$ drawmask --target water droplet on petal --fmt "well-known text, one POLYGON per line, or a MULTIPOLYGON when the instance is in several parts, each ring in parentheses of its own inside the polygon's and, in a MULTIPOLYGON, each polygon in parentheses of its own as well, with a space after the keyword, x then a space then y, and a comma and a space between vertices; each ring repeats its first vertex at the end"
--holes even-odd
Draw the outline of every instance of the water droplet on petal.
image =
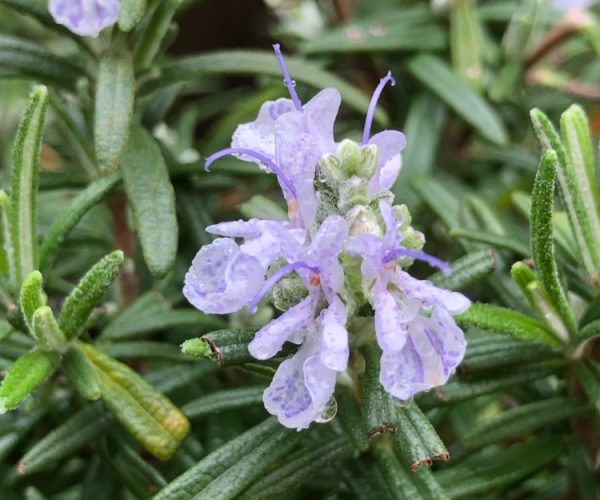
POLYGON ((410 397, 410 398, 403 400, 397 400, 397 402, 398 406, 403 407, 405 407, 409 405, 413 402, 414 398, 415 397, 410 397))
POLYGON ((331 421, 337 414, 338 406, 336 399, 332 396, 331 397, 325 406, 322 412, 315 420, 315 422, 320 423, 327 423, 331 421))

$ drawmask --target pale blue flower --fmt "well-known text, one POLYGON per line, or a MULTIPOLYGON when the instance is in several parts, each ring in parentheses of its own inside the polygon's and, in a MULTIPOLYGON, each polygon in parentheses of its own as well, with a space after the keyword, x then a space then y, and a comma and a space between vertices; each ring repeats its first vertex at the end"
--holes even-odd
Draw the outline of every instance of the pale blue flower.
POLYGON ((270 359, 280 353, 286 341, 300 346, 296 354, 281 363, 263 397, 265 408, 287 427, 301 429, 321 419, 334 393, 337 374, 346 371, 351 348, 347 327, 350 312, 356 311, 356 293, 346 281, 341 254, 361 256, 360 265, 363 293, 373 307, 377 340, 383 351, 380 381, 389 393, 404 400, 419 392, 444 383, 464 356, 465 338, 451 316, 465 310, 470 302, 460 294, 439 289, 427 282, 415 279, 399 268, 400 262, 418 258, 447 271, 445 263, 402 243, 422 241, 412 228, 402 226, 390 204, 394 200, 390 190, 399 173, 406 140, 401 132, 389 130, 370 135, 379 95, 388 83, 395 83, 390 73, 382 78, 371 99, 360 144, 334 141, 333 128, 341 98, 336 89, 324 89, 303 106, 277 44, 275 50, 291 97, 264 103, 255 121, 237 126, 230 147, 208 157, 204 167, 229 154, 254 163, 276 176, 288 205, 289 221, 258 220, 225 222, 206 229, 220 237, 199 251, 186 276, 184 294, 192 304, 205 313, 230 313, 246 307, 253 312, 266 295, 285 292, 292 300, 280 302, 283 313, 258 331, 247 349, 258 360, 270 359), (319 183, 328 183, 328 192, 315 190, 319 183), (384 219, 385 231, 377 220, 384 219))
POLYGON ((104 29, 115 24, 118 20, 120 8, 120 0, 49 0, 49 10, 54 19, 57 23, 65 26, 74 33, 81 36, 97 37, 100 32, 104 29))
POLYGON ((437 288, 429 282, 414 278, 397 266, 398 258, 413 258, 422 260, 449 273, 448 265, 431 256, 402 246, 402 235, 398 230, 399 223, 387 201, 380 201, 380 210, 386 226, 386 231, 383 237, 366 234, 354 237, 346 247, 346 251, 362 256, 361 268, 365 294, 370 300, 375 312, 375 328, 378 343, 382 350, 380 381, 385 389, 394 396, 405 401, 417 393, 444 384, 462 360, 466 345, 463 333, 455 324, 452 315, 464 312, 471 303, 462 294, 437 288))

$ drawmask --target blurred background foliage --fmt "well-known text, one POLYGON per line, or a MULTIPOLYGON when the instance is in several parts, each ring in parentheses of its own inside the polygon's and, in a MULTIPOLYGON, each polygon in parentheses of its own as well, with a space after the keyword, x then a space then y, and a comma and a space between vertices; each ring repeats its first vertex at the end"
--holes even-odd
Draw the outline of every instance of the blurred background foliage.
MULTIPOLYGON (((168 273, 151 273, 142 232, 120 185, 92 207, 69 233, 44 275, 49 304, 56 310, 87 270, 115 247, 126 252, 122 274, 93 311, 82 338, 131 367, 172 400, 191 421, 191 432, 177 453, 164 464, 148 454, 99 403, 85 402, 70 386, 60 369, 18 410, 0 417, 0 497, 5 498, 97 499, 149 498, 186 471, 197 476, 212 470, 211 485, 163 494, 162 498, 344 498, 600 498, 597 482, 598 421, 578 399, 583 391, 565 375, 563 358, 541 345, 472 328, 468 329, 469 347, 463 367, 447 386, 416 399, 450 452, 451 461, 409 472, 416 456, 427 462, 447 455, 442 445, 403 454, 383 445, 347 444, 342 395, 338 418, 296 436, 275 428, 247 431, 267 417, 259 397, 273 369, 268 364, 220 368, 211 360, 195 360, 180 353, 181 342, 220 328, 260 326, 273 312, 264 309, 255 317, 238 314, 228 319, 208 317, 190 309, 181 293, 183 275, 198 248, 212 240, 204 227, 216 221, 275 213, 282 201, 274 178, 237 159, 221 160, 209 175, 202 170, 203 157, 228 145, 236 125, 254 119, 262 102, 287 94, 269 46, 279 40, 289 55, 289 66, 304 101, 320 87, 337 86, 344 99, 335 135, 358 139, 369 96, 381 76, 391 69, 398 84, 386 90, 375 128, 401 129, 409 138, 395 195, 411 209, 414 226, 427 235, 427 251, 452 262, 469 252, 483 252, 486 274, 463 290, 470 298, 532 314, 528 303, 510 277, 511 264, 530 257, 528 221, 531 189, 541 154, 528 113, 537 106, 554 121, 574 101, 588 112, 594 144, 600 134, 600 10, 561 12, 542 0, 451 0, 417 1, 387 0, 189 0, 178 2, 155 57, 136 60, 136 117, 160 145, 175 192, 177 226, 157 235, 153 246, 160 248, 164 238, 178 238, 178 251, 168 273), (259 466, 247 460, 253 450, 263 453, 259 466)), ((47 21, 44 1, 0 0, 0 163, 3 188, 8 191, 12 143, 34 81, 50 86, 50 101, 40 161, 39 236, 43 240, 54 221, 70 207, 75 197, 98 175, 93 164, 94 89, 98 54, 121 36, 107 31, 97 39, 77 39, 47 21), (47 52, 61 58, 53 70, 47 52)), ((560 254, 578 318, 598 297, 582 277, 576 257, 560 254)), ((5 370, 32 346, 32 340, 3 319, 0 325, 0 369, 5 370)), ((122 44, 132 48, 143 37, 159 1, 149 1, 148 14, 122 44)), ((429 433, 417 417, 416 435, 429 433)), ((418 441, 395 443, 404 451, 418 441)), ((426 276, 427 270, 415 264, 416 274, 426 276)))

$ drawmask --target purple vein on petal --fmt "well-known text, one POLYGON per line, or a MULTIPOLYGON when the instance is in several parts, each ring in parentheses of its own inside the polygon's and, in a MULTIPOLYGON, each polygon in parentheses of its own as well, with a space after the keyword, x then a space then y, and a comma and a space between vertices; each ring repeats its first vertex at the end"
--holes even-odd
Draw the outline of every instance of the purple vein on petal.
POLYGON ((372 124, 378 101, 384 88, 388 82, 393 86, 395 86, 396 82, 392 75, 390 71, 388 71, 387 75, 381 79, 378 85, 373 93, 369 106, 365 122, 363 134, 362 144, 367 144, 370 138, 370 135, 372 124))
POLYGON ((293 102, 295 107, 298 111, 302 111, 302 104, 295 89, 295 83, 292 79, 290 75, 284 58, 281 51, 280 44, 276 42, 273 47, 283 75, 285 84, 287 87, 291 98, 293 102))
POLYGON ((299 262, 290 263, 280 268, 268 278, 261 288, 257 293, 248 306, 248 308, 251 312, 255 312, 260 301, 277 282, 285 276, 293 271, 304 268, 309 270, 314 273, 318 273, 319 269, 302 261, 297 261, 299 262))
POLYGON ((394 260, 399 257, 406 257, 423 261, 433 267, 439 268, 444 274, 448 275, 452 272, 450 266, 445 262, 424 252, 407 248, 399 247, 390 251, 385 255, 384 260, 386 263, 394 260))
POLYGON ((217 160, 223 157, 231 155, 244 155, 252 157, 265 165, 275 174, 280 181, 290 192, 297 199, 297 193, 293 184, 287 177, 281 168, 266 156, 252 150, 244 148, 227 148, 214 153, 208 157, 206 159, 204 167, 205 171, 210 171, 210 165, 217 160))

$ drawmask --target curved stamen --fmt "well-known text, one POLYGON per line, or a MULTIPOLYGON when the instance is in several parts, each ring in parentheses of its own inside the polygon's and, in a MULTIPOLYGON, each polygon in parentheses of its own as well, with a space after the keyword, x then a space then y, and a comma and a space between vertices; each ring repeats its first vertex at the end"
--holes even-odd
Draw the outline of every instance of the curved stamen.
POLYGON ((278 179, 291 193, 297 199, 297 193, 294 186, 284 173, 280 167, 275 164, 272 160, 258 152, 244 148, 227 148, 214 153, 206 158, 204 168, 206 172, 210 171, 210 165, 215 161, 223 157, 231 155, 244 155, 252 157, 265 165, 276 175, 278 179))
POLYGON ((406 257, 423 261, 430 265, 430 266, 439 268, 444 274, 448 275, 451 273, 451 269, 449 265, 443 261, 422 251, 400 247, 398 247, 388 252, 383 259, 385 263, 392 261, 400 257, 406 257))
POLYGON ((295 107, 298 111, 302 111, 302 104, 299 98, 295 89, 295 82, 291 78, 286 65, 285 60, 281 52, 280 45, 278 43, 273 45, 274 50, 280 66, 284 79, 285 84, 287 87, 291 98, 293 102, 295 107))
POLYGON ((309 270, 314 273, 318 273, 319 269, 304 262, 299 261, 297 262, 287 264, 279 269, 268 278, 252 300, 248 306, 249 310, 254 313, 256 311, 258 304, 273 286, 282 278, 293 271, 304 268, 309 270))
POLYGON ((392 86, 395 86, 396 82, 392 75, 390 71, 388 71, 387 75, 381 79, 372 96, 365 121, 364 129, 363 134, 362 144, 367 144, 370 138, 370 133, 373 120, 378 101, 383 90, 387 83, 390 82, 392 86))

